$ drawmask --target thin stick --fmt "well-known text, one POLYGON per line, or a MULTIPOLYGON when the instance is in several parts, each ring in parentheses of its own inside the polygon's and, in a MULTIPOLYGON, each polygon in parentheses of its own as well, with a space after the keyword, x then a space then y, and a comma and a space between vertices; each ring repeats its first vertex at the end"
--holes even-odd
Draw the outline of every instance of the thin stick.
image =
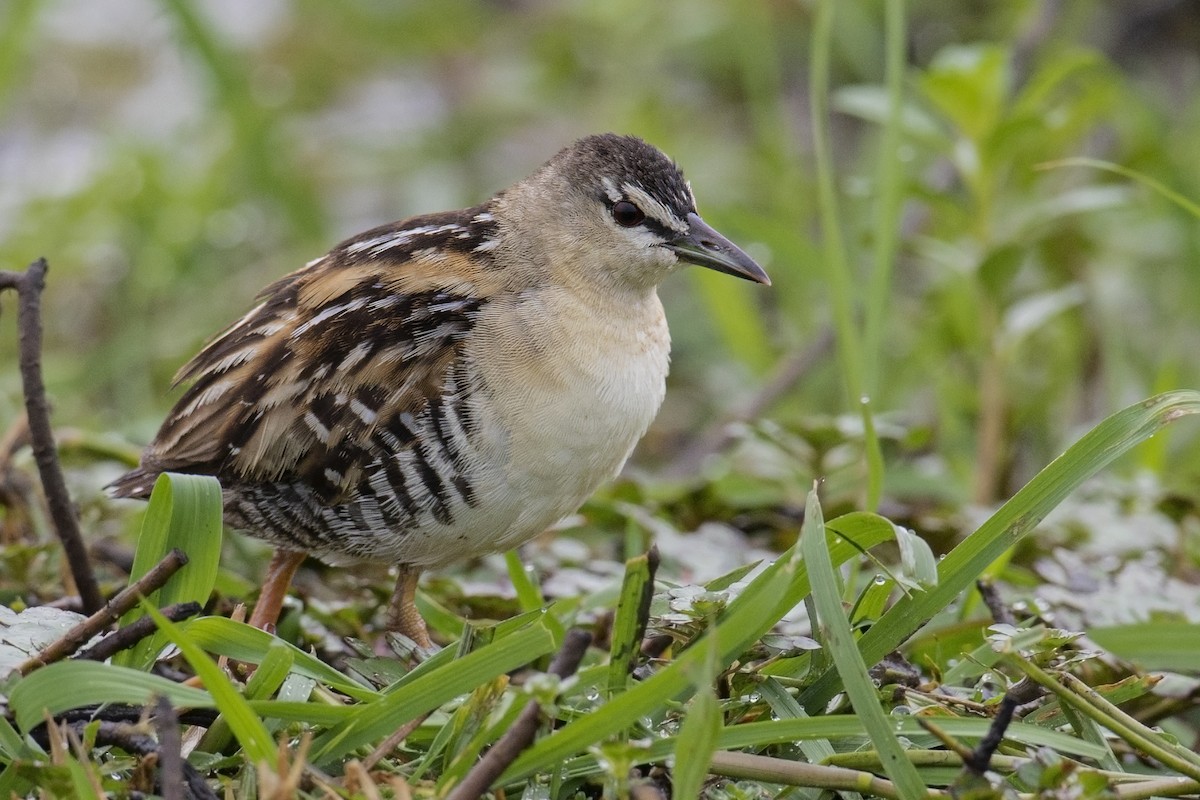
MULTIPOLYGON (((159 744, 150 736, 142 731, 146 730, 141 726, 120 722, 101 721, 97 722, 80 721, 68 723, 59 723, 60 727, 81 736, 88 725, 95 725, 95 742, 97 746, 117 746, 131 755, 142 756, 159 753, 159 744)), ((199 800, 220 800, 197 770, 185 760, 180 760, 185 784, 193 797, 199 800)), ((47 726, 40 726, 30 733, 36 741, 43 746, 50 746, 52 735, 47 726)))
MULTIPOLYGON (((104 637, 91 647, 81 651, 74 657, 81 660, 105 661, 116 653, 134 646, 143 639, 157 631, 157 626, 152 617, 144 616, 104 637)), ((197 601, 173 604, 159 609, 160 613, 172 622, 178 622, 198 614, 203 608, 197 601)))
POLYGON ((976 587, 984 603, 992 615, 995 622, 1001 624, 1016 625, 1016 619, 1009 607, 1004 604, 994 583, 989 577, 976 581, 976 587))
POLYGON ((134 583, 122 590, 96 612, 69 630, 65 634, 19 666, 18 670, 21 675, 26 675, 41 667, 66 657, 78 650, 85 643, 136 605, 141 597, 148 595, 159 588, 189 560, 181 550, 173 549, 154 567, 134 583))
POLYGON ((420 715, 403 725, 391 734, 374 749, 362 762, 360 766, 364 770, 369 772, 385 756, 390 753, 426 720, 433 713, 431 711, 420 715))
MULTIPOLYGON (((451 792, 446 800, 478 800, 504 771, 533 740, 540 722, 541 710, 537 701, 531 701, 525 707, 509 731, 502 736, 451 792)), ((562 647, 549 667, 548 673, 564 679, 574 674, 591 642, 591 634, 580 629, 571 629, 567 634, 562 647)))
POLYGON ((158 742, 159 790, 164 800, 184 800, 184 785, 181 749, 182 744, 178 718, 169 700, 165 697, 159 696, 155 704, 153 721, 158 742))
POLYGON ((48 265, 45 259, 39 259, 30 265, 24 274, 0 273, 0 289, 13 288, 18 292, 18 320, 20 347, 20 369, 33 453, 41 479, 53 526, 61 543, 85 612, 91 614, 103 607, 103 600, 80 531, 75 512, 58 459, 41 372, 42 329, 40 315, 40 295, 44 287, 48 265))

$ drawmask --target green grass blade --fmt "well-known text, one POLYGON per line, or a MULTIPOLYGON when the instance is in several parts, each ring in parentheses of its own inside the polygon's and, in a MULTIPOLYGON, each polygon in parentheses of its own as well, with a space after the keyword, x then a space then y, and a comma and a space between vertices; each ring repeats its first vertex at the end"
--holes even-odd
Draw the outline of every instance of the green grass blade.
MULTIPOLYGON (((847 747, 857 747, 867 742, 867 731, 861 720, 852 714, 748 723, 722 728, 717 738, 716 750, 753 750, 773 745, 825 740, 839 740, 845 742, 847 747)), ((1013 723, 1006 731, 1006 739, 1029 747, 1048 747, 1064 754, 1080 758, 1099 759, 1106 752, 1104 748, 1058 731, 1024 723, 1013 723)), ((973 745, 988 734, 991 724, 989 719, 939 717, 936 724, 945 732, 969 745, 973 745)), ((910 717, 891 721, 896 734, 920 743, 921 747, 938 745, 936 740, 920 727, 916 719, 910 717)), ((665 737, 654 741, 638 755, 647 762, 661 760, 675 751, 677 737, 665 737)), ((596 768, 594 754, 571 759, 564 766, 564 774, 573 777, 594 772, 596 768)))
POLYGON ((817 493, 813 489, 808 496, 800 542, 805 561, 812 573, 813 593, 825 642, 850 700, 879 754, 885 770, 904 800, 918 800, 926 795, 924 783, 913 765, 909 762, 888 718, 880 706, 879 698, 858 648, 848 619, 842 605, 837 579, 826 542, 826 532, 817 493))
POLYGON ((215 705, 209 693, 134 669, 91 661, 59 661, 41 669, 20 680, 10 693, 9 704, 19 728, 25 732, 44 721, 46 712, 53 715, 75 708, 106 703, 144 705, 157 695, 165 696, 174 706, 192 708, 209 708, 215 705))
POLYGON ((874 246, 872 271, 866 295, 864 321, 864 377, 866 392, 873 398, 881 381, 880 361, 894 264, 899 240, 899 224, 904 176, 900 153, 904 94, 903 89, 907 50, 904 2, 900 0, 886 0, 884 6, 887 109, 879 142, 876 178, 876 198, 873 218, 874 246))
POLYGON ((346 705, 329 705, 311 702, 274 700, 250 700, 249 704, 262 718, 287 722, 300 722, 312 727, 323 727, 327 728, 346 723, 358 711, 358 707, 346 705))
MULTIPOLYGON (((780 720, 807 719, 808 715, 778 680, 769 677, 759 685, 764 700, 769 704, 775 716, 780 720)), ((834 755, 835 750, 827 739, 814 738, 801 740, 797 743, 807 759, 812 763, 819 763, 827 757, 834 755)))
POLYGON ((201 617, 178 625, 189 639, 208 652, 255 664, 261 664, 275 646, 284 646, 290 651, 293 660, 292 671, 317 680, 357 699, 368 700, 376 697, 379 693, 355 681, 311 655, 257 628, 222 617, 201 617))
POLYGON ((672 776, 673 797, 700 797, 723 720, 719 701, 712 685, 719 673, 717 642, 716 636, 709 636, 702 645, 704 652, 704 658, 694 671, 696 692, 688 707, 684 721, 677 738, 672 776))
POLYGON ((1104 170, 1137 181, 1185 211, 1197 219, 1200 219, 1200 204, 1175 191, 1159 181, 1139 171, 1114 163, 1087 157, 1074 157, 1059 160, 1040 165, 1041 169, 1081 166, 1104 170))
MULTIPOLYGON (((989 564, 1033 531, 1037 524, 1071 492, 1110 463, 1178 419, 1200 413, 1200 391, 1182 390, 1154 396, 1108 417, 1047 466, 978 529, 951 551, 938 565, 939 583, 926 591, 904 597, 858 642, 864 661, 872 665, 898 646, 973 584, 989 564)), ((840 680, 835 669, 827 670, 800 698, 810 713, 824 706, 839 691, 840 680)))
MULTIPOLYGON (((131 579, 136 580, 156 565, 174 547, 188 555, 188 563, 171 577, 165 585, 146 599, 155 607, 190 601, 206 604, 215 583, 219 565, 222 534, 222 503, 220 486, 216 479, 206 476, 184 475, 165 473, 156 480, 137 545, 131 579)), ((142 669, 149 668, 166 640, 160 631, 129 650, 114 656, 113 663, 142 669)), ((121 624, 125 625, 142 616, 142 612, 135 608, 122 617, 121 624)))
POLYGON ((10 762, 18 758, 27 757, 31 754, 32 748, 28 745, 15 728, 14 729, 7 719, 0 717, 0 760, 10 762))
POLYGON ((625 689, 645 632, 645 618, 643 611, 648 607, 653 591, 653 579, 649 553, 629 559, 626 563, 624 578, 612 628, 608 681, 609 697, 625 689))
POLYGON ((72 757, 68 757, 66 765, 72 788, 72 797, 76 800, 104 800, 104 796, 97 789, 99 779, 90 763, 82 763, 72 757))
POLYGON ((329 765, 358 748, 380 740, 402 725, 460 695, 464 694, 502 674, 527 664, 553 651, 561 644, 562 630, 549 615, 543 615, 536 622, 462 657, 445 663, 438 669, 426 672, 397 690, 362 705, 350 719, 319 737, 313 743, 312 760, 321 765, 329 765))
POLYGON ((277 691, 292 669, 295 660, 291 649, 283 641, 277 641, 271 645, 265 657, 246 684, 245 695, 248 699, 268 699, 277 691))
POLYGON ((263 763, 274 764, 277 751, 273 738, 260 718, 222 670, 209 656, 176 625, 167 619, 149 604, 144 602, 145 610, 155 621, 168 640, 178 648, 206 687, 218 709, 249 759, 256 765, 263 763))
POLYGON ((821 260, 829 292, 837 337, 838 362, 850 406, 856 409, 863 420, 867 481, 866 503, 869 510, 876 508, 882 491, 883 463, 881 448, 872 416, 870 398, 864 395, 865 380, 862 339, 856 321, 856 307, 852 288, 857 282, 846 247, 835 183, 835 161, 831 145, 829 92, 834 10, 837 4, 834 0, 819 0, 813 22, 810 58, 809 92, 816 174, 817 195, 823 250, 821 260))
POLYGON ((1148 670, 1166 670, 1195 674, 1200 667, 1197 657, 1200 652, 1200 624, 1181 622, 1156 621, 1153 625, 1143 623, 1090 629, 1087 635, 1107 650, 1148 670))
POLYGON ((537 583, 532 569, 527 567, 516 550, 510 550, 504 554, 507 571, 516 593, 519 605, 523 612, 535 611, 545 607, 546 602, 537 583))
MULTIPOLYGON (((584 717, 574 721, 538 742, 514 762, 502 777, 505 782, 514 781, 553 767, 607 737, 617 734, 654 709, 690 694, 692 683, 688 675, 705 656, 705 643, 701 640, 688 649, 670 665, 584 717)), ((719 663, 724 667, 753 644, 809 592, 808 572, 799 558, 799 547, 794 547, 757 575, 720 616, 716 629, 706 636, 716 637, 719 663)), ((864 550, 890 538, 893 530, 891 523, 872 514, 852 514, 840 519, 843 539, 831 548, 831 558, 838 565, 864 550)))

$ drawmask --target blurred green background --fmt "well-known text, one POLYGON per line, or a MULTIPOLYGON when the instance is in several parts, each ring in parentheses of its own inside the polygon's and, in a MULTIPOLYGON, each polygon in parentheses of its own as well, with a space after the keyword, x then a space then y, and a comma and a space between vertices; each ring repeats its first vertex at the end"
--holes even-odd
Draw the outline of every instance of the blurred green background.
MULTIPOLYGON (((357 231, 412 214, 473 204, 520 178, 577 136, 608 130, 638 134, 681 163, 709 221, 760 259, 776 283, 767 291, 696 270, 662 288, 676 345, 667 405, 637 457, 641 465, 685 474, 716 469, 781 487, 798 502, 816 474, 855 495, 863 480, 860 417, 846 387, 856 385, 832 346, 805 353, 836 321, 818 201, 818 168, 833 176, 846 258, 848 301, 862 335, 859 390, 870 394, 885 458, 885 498, 987 503, 1007 496, 1099 418, 1161 389, 1200 385, 1200 221, 1141 182, 1087 166, 1041 167, 1076 155, 1104 159, 1200 201, 1200 5, 1193 2, 910 2, 900 136, 880 141, 886 111, 884 4, 865 0, 838 4, 832 40, 828 153, 814 140, 810 48, 814 15, 808 3, 777 0, 594 3, 523 0, 396 2, 117 0, 6 0, 0 4, 0 267, 17 270, 39 255, 49 258, 46 371, 58 425, 146 442, 171 403, 170 376, 204 341, 251 306, 255 291, 357 231), (735 433, 734 459, 714 466, 687 447, 717 419, 758 399, 768 407, 735 433), (758 394, 784 369, 800 374, 775 396, 758 394), (903 204, 880 205, 890 180, 903 204), (880 231, 898 230, 895 249, 880 231)), ((1137 463, 1177 488, 1194 487, 1200 468, 1199 431, 1193 425, 1143 449, 1137 463)), ((5 298, 0 332, 0 420, 12 420, 20 408, 13 304, 5 298)))

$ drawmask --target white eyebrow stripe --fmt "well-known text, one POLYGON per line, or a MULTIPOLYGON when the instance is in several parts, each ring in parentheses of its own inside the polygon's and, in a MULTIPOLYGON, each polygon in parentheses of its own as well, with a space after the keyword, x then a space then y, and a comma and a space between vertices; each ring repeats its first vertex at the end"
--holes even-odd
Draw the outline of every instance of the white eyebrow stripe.
POLYGON ((606 176, 602 178, 602 184, 605 190, 607 196, 611 202, 615 203, 621 200, 624 196, 622 193, 616 186, 612 179, 606 176))
POLYGON ((666 206, 634 184, 627 183, 622 186, 626 196, 637 205, 648 216, 653 218, 665 226, 679 233, 687 233, 689 226, 685 221, 681 220, 666 206))

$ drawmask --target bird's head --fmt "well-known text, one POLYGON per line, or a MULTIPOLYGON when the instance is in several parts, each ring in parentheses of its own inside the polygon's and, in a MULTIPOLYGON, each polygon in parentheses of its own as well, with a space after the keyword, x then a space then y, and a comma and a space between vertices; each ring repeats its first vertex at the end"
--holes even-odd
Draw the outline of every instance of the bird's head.
POLYGON ((588 136, 562 150, 531 176, 500 197, 510 209, 520 205, 524 236, 540 239, 540 252, 563 254, 563 263, 550 268, 591 271, 588 280, 650 288, 681 266, 691 263, 769 286, 769 276, 752 258, 705 222, 697 212, 692 190, 677 165, 658 149, 637 138, 612 134, 588 136))

